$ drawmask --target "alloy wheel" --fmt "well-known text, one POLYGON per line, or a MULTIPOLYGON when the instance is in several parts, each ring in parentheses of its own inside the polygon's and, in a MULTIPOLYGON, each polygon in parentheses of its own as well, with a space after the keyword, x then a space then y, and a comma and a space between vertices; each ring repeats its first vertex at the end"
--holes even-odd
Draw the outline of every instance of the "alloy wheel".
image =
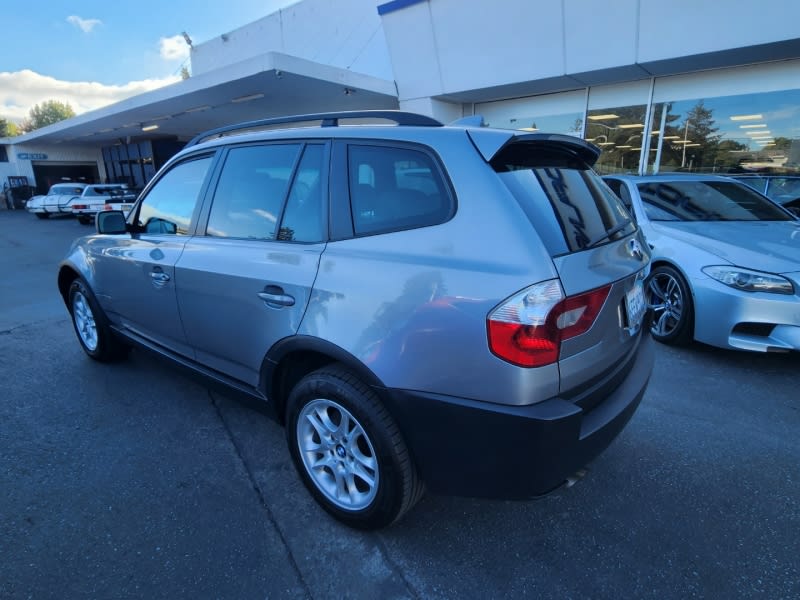
POLYGON ((297 442, 304 467, 317 488, 334 504, 343 510, 356 511, 369 506, 377 494, 379 479, 378 460, 372 443, 363 427, 351 413, 338 403, 327 399, 316 399, 309 402, 302 408, 297 421, 297 442))

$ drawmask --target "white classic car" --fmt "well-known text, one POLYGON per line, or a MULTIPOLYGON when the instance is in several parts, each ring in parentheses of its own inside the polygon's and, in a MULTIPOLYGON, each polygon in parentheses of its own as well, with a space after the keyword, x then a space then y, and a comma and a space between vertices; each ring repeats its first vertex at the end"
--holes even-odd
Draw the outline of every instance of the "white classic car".
POLYGON ((136 191, 130 188, 125 184, 94 184, 86 187, 80 198, 71 202, 71 210, 81 224, 89 224, 93 222, 97 213, 104 210, 122 210, 127 215, 136 199, 137 195, 136 191))
POLYGON ((69 182, 56 184, 51 187, 46 195, 42 195, 34 196, 28 200, 25 207, 27 211, 33 213, 39 218, 47 218, 52 214, 72 214, 70 202, 80 197, 83 193, 88 184, 84 183, 69 182))

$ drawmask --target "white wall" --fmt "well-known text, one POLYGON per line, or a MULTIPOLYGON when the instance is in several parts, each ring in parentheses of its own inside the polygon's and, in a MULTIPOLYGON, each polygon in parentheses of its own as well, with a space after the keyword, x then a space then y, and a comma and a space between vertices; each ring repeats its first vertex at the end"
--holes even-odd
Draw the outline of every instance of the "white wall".
POLYGON ((280 52, 308 60, 384 79, 392 79, 390 60, 375 0, 304 0, 245 26, 198 45, 193 49, 191 57, 192 73, 196 75, 221 68, 269 52, 280 52))
MULTIPOLYGON (((775 0, 762 7, 751 0, 604 0, 470 0, 467 7, 464 0, 430 0, 382 15, 383 23, 401 103, 415 98, 444 95, 496 86, 634 66, 644 63, 795 39, 800 36, 800 3, 796 0, 775 0)), ((637 78, 636 68, 626 70, 628 80, 637 78)), ((647 77, 646 71, 638 70, 638 77, 647 77)))
POLYGON ((23 144, 19 145, 10 145, 6 146, 9 162, 0 162, 0 190, 3 183, 7 183, 7 176, 26 176, 30 185, 36 185, 34 178, 32 160, 20 159, 16 156, 21 153, 35 154, 46 154, 48 158, 43 161, 35 161, 43 164, 96 163, 101 180, 105 178, 105 170, 101 149, 82 146, 67 146, 23 144))

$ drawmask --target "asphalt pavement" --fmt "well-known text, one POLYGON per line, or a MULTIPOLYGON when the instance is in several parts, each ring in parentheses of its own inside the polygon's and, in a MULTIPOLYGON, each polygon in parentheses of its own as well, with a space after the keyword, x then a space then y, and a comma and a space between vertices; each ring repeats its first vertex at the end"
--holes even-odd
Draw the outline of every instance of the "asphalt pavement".
POLYGON ((427 496, 401 523, 377 533, 356 532, 336 523, 314 503, 301 484, 289 459, 283 430, 260 411, 205 388, 139 350, 120 364, 104 365, 89 360, 80 349, 56 286, 57 266, 73 238, 91 230, 70 219, 38 220, 22 211, 0 211, 0 508, 0 598, 622 598, 800 598, 800 394, 797 390, 800 355, 735 353, 698 345, 680 349, 658 346, 655 370, 646 397, 627 428, 577 484, 535 501, 509 502, 427 496))

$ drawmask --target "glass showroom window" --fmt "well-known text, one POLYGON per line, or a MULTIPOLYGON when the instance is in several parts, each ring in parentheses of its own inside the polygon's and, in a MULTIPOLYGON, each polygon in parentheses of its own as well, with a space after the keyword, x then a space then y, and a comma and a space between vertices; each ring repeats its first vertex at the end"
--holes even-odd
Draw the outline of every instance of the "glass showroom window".
POLYGON ((648 173, 673 171, 712 173, 751 173, 795 174, 800 172, 800 89, 665 102, 654 104, 648 168, 648 173))
POLYGON ((602 174, 621 173, 638 173, 645 134, 647 108, 652 84, 650 79, 622 84, 592 87, 589 92, 585 139, 597 145, 603 151, 595 166, 595 170, 602 174))
POLYGON ((549 133, 557 133, 581 136, 583 131, 583 121, 586 98, 586 90, 574 91, 524 98, 476 104, 475 113, 483 116, 486 124, 491 127, 529 131, 539 131, 549 133))

